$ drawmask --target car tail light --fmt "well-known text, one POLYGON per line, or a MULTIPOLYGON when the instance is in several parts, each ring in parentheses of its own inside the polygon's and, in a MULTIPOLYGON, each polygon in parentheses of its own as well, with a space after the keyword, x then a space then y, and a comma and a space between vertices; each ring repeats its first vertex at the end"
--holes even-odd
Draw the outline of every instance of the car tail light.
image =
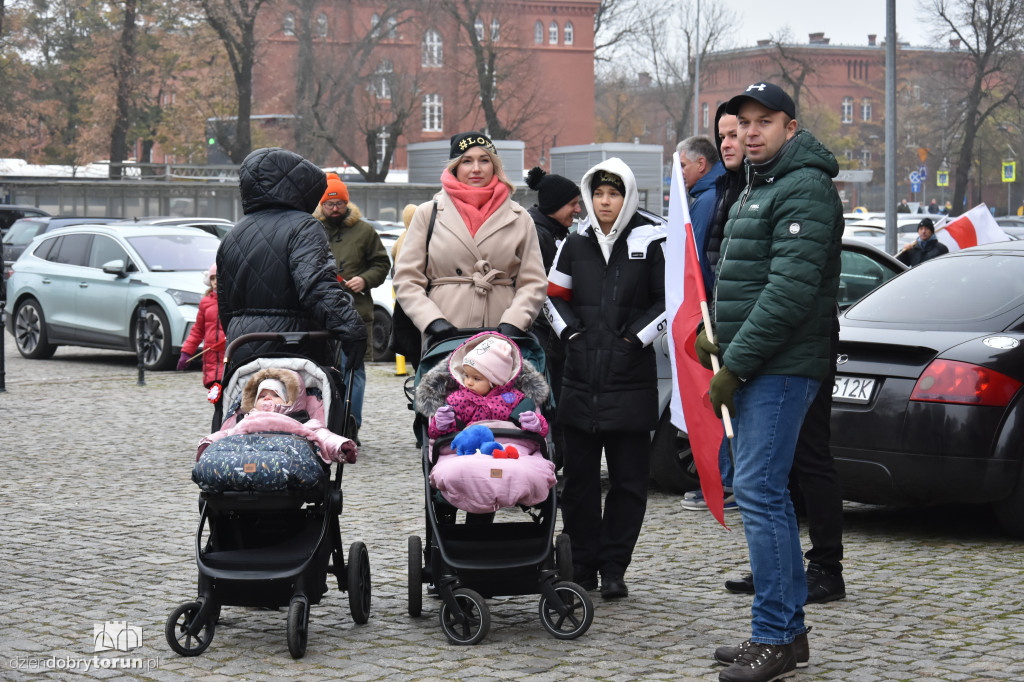
POLYGON ((1022 383, 995 370, 963 362, 939 359, 932 362, 926 369, 917 382, 911 395, 910 400, 920 401, 1005 407, 1021 387, 1022 383))

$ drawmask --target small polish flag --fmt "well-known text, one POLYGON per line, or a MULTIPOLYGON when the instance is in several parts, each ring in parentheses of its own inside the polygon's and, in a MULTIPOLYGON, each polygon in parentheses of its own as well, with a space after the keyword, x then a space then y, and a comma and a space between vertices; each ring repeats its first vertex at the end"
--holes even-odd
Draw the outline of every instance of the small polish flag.
POLYGON ((936 237, 942 244, 946 245, 951 253, 970 247, 993 242, 1009 241, 1010 237, 1006 234, 994 219, 988 207, 983 203, 976 206, 963 215, 937 227, 936 237))

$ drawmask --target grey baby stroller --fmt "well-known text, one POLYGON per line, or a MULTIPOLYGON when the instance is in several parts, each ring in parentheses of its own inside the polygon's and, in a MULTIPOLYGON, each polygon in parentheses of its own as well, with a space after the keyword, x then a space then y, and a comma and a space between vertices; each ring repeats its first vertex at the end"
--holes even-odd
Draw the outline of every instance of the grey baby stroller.
MULTIPOLYGON (((513 505, 507 498, 499 517, 467 517, 467 523, 456 523, 457 510, 447 498, 454 498, 451 486, 443 491, 431 483, 446 456, 445 464, 468 462, 469 458, 451 454, 452 433, 429 442, 428 421, 455 384, 448 371, 448 358, 459 345, 486 330, 462 330, 461 336, 438 343, 424 354, 416 372, 414 391, 406 390, 416 411, 416 425, 422 444, 426 522, 426 541, 415 535, 408 539, 408 613, 415 618, 421 615, 424 584, 440 598, 439 619, 443 632, 452 644, 467 645, 479 643, 490 629, 490 611, 485 599, 492 597, 540 594, 539 613, 542 625, 553 637, 572 640, 588 631, 594 616, 594 604, 585 590, 572 581, 573 567, 569 537, 563 533, 554 539, 557 508, 553 469, 548 442, 538 434, 520 429, 516 423, 494 422, 490 429, 496 441, 513 442, 530 457, 521 456, 514 462, 538 466, 547 465, 551 481, 526 502, 513 505), (516 506, 524 513, 515 514, 516 506)), ((522 370, 512 384, 538 407, 551 406, 544 374, 544 354, 536 340, 530 336, 515 338, 523 354, 522 370)), ((482 467, 494 466, 489 476, 509 479, 517 473, 510 459, 495 459, 491 465, 481 452, 482 467)), ((477 480, 488 477, 483 471, 477 480)))
MULTIPOLYGON (((207 649, 214 636, 222 606, 287 608, 287 645, 293 658, 302 658, 307 648, 310 609, 327 593, 327 575, 333 575, 341 592, 346 590, 352 619, 360 625, 368 621, 371 597, 370 568, 366 545, 357 541, 350 545, 346 565, 340 533, 342 462, 325 463, 313 442, 292 432, 230 434, 206 448, 193 471, 193 479, 200 487, 199 507, 201 515, 195 538, 196 559, 199 571, 197 599, 180 604, 166 620, 165 635, 170 648, 182 656, 197 656, 207 649), (214 447, 229 444, 214 453, 214 447)), ((281 418, 327 425, 336 443, 342 441, 334 434, 348 435, 351 370, 345 382, 336 368, 320 366, 305 357, 273 352, 227 370, 223 397, 227 425, 239 405, 248 382, 283 368, 294 372, 301 387, 302 411, 281 418)), ((290 343, 328 337, 326 331, 284 335, 269 333, 247 334, 236 339, 227 350, 228 357, 243 343, 269 340, 290 343)))

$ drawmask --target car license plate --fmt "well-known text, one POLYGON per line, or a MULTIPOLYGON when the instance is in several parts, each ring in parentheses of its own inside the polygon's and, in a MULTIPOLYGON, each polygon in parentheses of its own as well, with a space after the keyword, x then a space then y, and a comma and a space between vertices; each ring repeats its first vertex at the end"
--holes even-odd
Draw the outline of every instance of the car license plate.
POLYGON ((836 375, 833 390, 833 401, 855 403, 867 403, 871 400, 875 384, 875 379, 870 378, 836 375))

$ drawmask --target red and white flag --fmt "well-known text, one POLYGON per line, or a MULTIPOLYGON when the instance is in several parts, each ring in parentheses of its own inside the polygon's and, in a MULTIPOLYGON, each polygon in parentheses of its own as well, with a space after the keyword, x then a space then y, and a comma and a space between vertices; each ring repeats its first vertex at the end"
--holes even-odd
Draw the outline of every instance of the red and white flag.
POLYGON ((971 209, 960 217, 950 220, 937 228, 936 238, 952 252, 979 245, 994 242, 1009 241, 1010 237, 1005 233, 995 220, 987 206, 983 203, 971 209))
POLYGON ((713 516, 724 526, 723 493, 719 463, 719 452, 724 427, 714 413, 708 393, 712 372, 701 365, 694 349, 697 328, 702 318, 701 303, 706 301, 703 279, 693 235, 679 157, 677 152, 673 157, 666 248, 665 286, 669 344, 673 378, 673 389, 671 403, 671 422, 678 428, 686 432, 698 471, 705 501, 713 516))

